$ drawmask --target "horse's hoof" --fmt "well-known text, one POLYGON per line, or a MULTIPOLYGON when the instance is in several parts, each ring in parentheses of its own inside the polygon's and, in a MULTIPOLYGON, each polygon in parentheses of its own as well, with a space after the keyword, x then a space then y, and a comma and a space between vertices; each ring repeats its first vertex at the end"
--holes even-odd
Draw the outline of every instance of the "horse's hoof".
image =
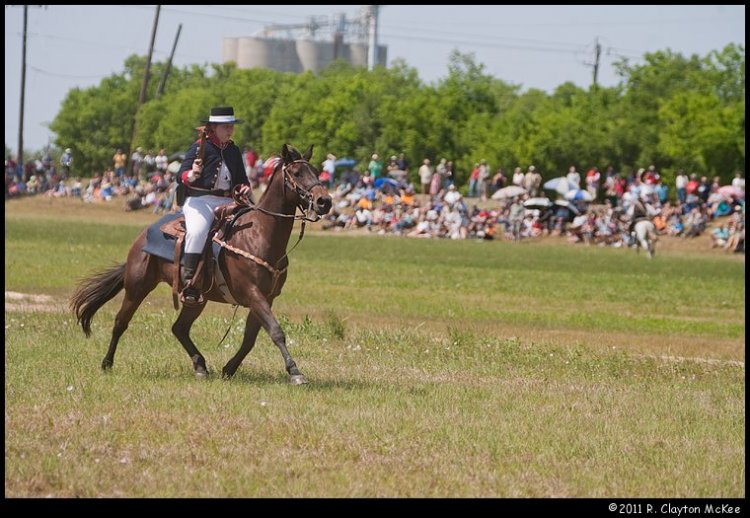
POLYGON ((304 376, 304 375, 299 374, 301 375, 291 375, 290 378, 290 383, 293 385, 297 385, 308 384, 308 382, 304 376))
POLYGON ((196 370, 195 373, 196 379, 201 379, 199 380, 207 379, 208 377, 208 372, 205 370, 196 370))

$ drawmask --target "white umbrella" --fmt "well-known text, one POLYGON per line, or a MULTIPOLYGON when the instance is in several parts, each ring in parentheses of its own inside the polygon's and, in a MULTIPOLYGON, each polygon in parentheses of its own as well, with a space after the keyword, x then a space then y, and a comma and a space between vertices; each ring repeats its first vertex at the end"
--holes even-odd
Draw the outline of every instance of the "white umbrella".
POLYGON ((575 190, 570 190, 563 195, 566 200, 575 201, 581 200, 587 202, 593 201, 593 196, 587 191, 580 189, 575 190))
POLYGON ((543 186, 546 189, 555 191, 561 194, 565 194, 570 190, 578 189, 578 186, 569 181, 566 177, 558 177, 550 180, 544 183, 543 186))
POLYGON ((529 208, 546 208, 550 207, 554 204, 550 199, 541 197, 535 197, 527 200, 523 203, 524 207, 529 208))
POLYGON ((507 198, 511 198, 523 194, 527 192, 524 188, 514 185, 513 185, 500 189, 493 194, 491 198, 497 200, 507 198))

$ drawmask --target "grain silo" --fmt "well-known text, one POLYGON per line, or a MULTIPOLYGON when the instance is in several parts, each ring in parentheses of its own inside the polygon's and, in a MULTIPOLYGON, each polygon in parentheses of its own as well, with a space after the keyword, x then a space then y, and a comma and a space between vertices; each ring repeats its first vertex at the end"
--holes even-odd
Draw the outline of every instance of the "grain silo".
POLYGON ((266 68, 287 72, 302 72, 302 67, 298 58, 294 42, 289 40, 257 37, 241 37, 238 44, 237 59, 236 64, 239 69, 266 68))
POLYGON ((222 63, 231 62, 238 62, 238 38, 233 38, 224 38, 222 45, 222 63))
MULTIPOLYGON (((368 66, 368 49, 367 34, 376 22, 377 10, 371 6, 362 10, 361 16, 348 20, 344 14, 329 18, 324 17, 310 18, 307 23, 270 25, 264 28, 262 36, 224 38, 222 45, 222 63, 234 61, 239 69, 264 68, 287 72, 319 71, 327 66, 335 59, 343 59, 355 67, 368 66), (291 35, 292 31, 301 31, 296 38, 272 38, 271 34, 281 31, 291 35), (330 30, 330 38, 320 32, 325 28, 330 30)), ((387 46, 377 45, 374 64, 386 66, 387 60, 387 46)))

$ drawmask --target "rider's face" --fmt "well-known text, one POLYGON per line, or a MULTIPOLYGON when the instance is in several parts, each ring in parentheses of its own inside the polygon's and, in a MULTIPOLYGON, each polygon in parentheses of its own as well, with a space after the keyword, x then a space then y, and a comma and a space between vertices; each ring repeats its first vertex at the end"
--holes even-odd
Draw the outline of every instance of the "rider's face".
POLYGON ((224 123, 222 124, 216 124, 215 129, 215 134, 218 139, 221 143, 226 143, 231 139, 234 129, 234 124, 228 123, 224 123))

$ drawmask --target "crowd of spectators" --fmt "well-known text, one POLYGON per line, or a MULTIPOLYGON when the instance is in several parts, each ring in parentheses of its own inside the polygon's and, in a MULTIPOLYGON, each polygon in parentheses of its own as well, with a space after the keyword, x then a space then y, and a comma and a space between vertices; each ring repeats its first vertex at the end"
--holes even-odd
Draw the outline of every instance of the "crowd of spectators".
MULTIPOLYGON (((384 162, 374 152, 362 174, 355 166, 356 161, 339 161, 330 153, 320 165, 320 180, 330 187, 335 205, 325 219, 323 229, 347 230, 361 228, 377 233, 423 238, 478 239, 488 240, 502 238, 514 241, 549 235, 566 236, 570 242, 620 247, 633 245, 630 223, 639 218, 652 219, 660 235, 692 238, 704 233, 711 221, 718 221, 711 231, 712 246, 744 253, 744 179, 738 171, 730 186, 721 186, 717 176, 711 180, 679 171, 675 178, 673 196, 654 165, 623 175, 608 167, 603 175, 593 166, 582 176, 572 164, 564 176, 567 186, 563 189, 548 189, 535 165, 530 165, 525 172, 518 166, 510 176, 500 167, 492 174, 486 159, 475 162, 463 195, 456 186, 453 162, 442 157, 434 168, 429 158, 423 159, 417 171, 418 187, 409 181, 409 164, 403 153, 384 162), (518 187, 513 196, 499 196, 511 186, 518 187)), ((41 194, 53 197, 76 197, 87 203, 125 198, 125 210, 151 209, 154 213, 175 211, 176 175, 181 163, 181 155, 168 157, 164 148, 156 153, 137 148, 129 158, 120 148, 112 156, 112 167, 102 172, 94 172, 85 187, 75 171, 70 148, 64 151, 58 168, 47 152, 26 163, 21 174, 12 159, 6 160, 6 199, 25 194, 41 194)), ((273 168, 250 146, 244 152, 247 174, 254 188, 263 191, 273 168)))

